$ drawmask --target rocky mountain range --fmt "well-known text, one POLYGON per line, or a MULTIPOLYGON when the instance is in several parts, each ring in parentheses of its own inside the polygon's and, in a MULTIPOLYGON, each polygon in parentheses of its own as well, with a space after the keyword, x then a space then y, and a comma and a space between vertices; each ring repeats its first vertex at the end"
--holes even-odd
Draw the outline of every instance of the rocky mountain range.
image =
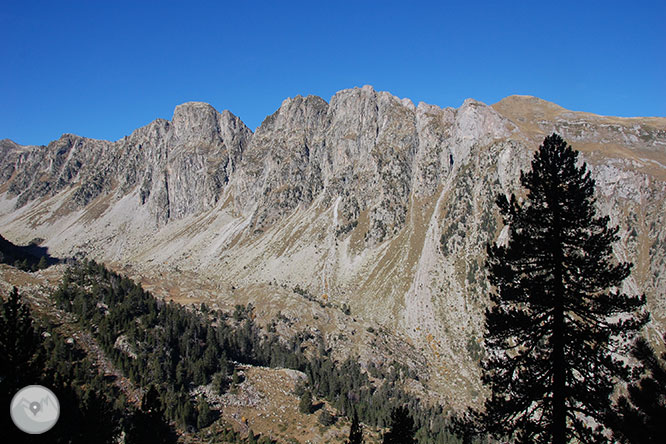
POLYGON ((9 140, 0 141, 0 234, 17 244, 39 238, 52 256, 87 256, 106 263, 134 277, 161 296, 183 302, 202 302, 226 306, 251 301, 266 320, 279 313, 323 333, 331 344, 360 353, 362 361, 387 359, 388 350, 422 371, 435 389, 448 394, 453 403, 467 403, 478 397, 478 360, 488 288, 483 267, 486 244, 504 236, 494 201, 498 194, 520 193, 519 178, 544 136, 556 131, 581 153, 596 180, 599 211, 621 228, 616 257, 635 263, 625 291, 646 294, 653 319, 648 333, 656 338, 666 327, 666 118, 618 118, 571 111, 532 96, 511 96, 491 106, 469 99, 457 109, 412 102, 366 86, 337 92, 329 102, 314 96, 289 98, 253 132, 229 111, 219 112, 206 103, 192 102, 177 106, 171 121, 158 119, 114 143, 67 134, 45 146, 21 146, 9 140), (396 339, 380 353, 372 353, 372 331, 387 331, 396 339))

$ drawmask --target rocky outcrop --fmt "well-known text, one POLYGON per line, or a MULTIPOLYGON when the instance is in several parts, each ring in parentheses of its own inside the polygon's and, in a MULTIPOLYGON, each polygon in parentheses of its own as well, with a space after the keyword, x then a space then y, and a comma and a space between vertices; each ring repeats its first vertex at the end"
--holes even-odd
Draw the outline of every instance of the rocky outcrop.
POLYGON ((19 147, 3 140, 2 149, 4 154, 0 163, 0 171, 8 184, 8 196, 18 196, 15 206, 19 208, 38 198, 54 196, 65 189, 71 189, 72 193, 63 205, 69 209, 83 208, 99 197, 111 195, 119 198, 135 191, 141 205, 147 205, 157 226, 213 207, 217 202, 242 156, 242 152, 250 139, 251 131, 236 117, 227 111, 219 113, 208 104, 193 102, 177 106, 171 122, 159 119, 116 142, 93 140, 67 134, 45 147, 19 147))
POLYGON ((417 108, 408 100, 401 100, 385 92, 377 92, 368 86, 339 92, 328 103, 317 97, 299 97, 285 100, 279 110, 267 118, 254 135, 244 158, 236 182, 236 198, 239 206, 249 211, 256 209, 253 227, 261 232, 299 206, 309 206, 317 196, 322 195, 322 203, 327 206, 340 196, 339 220, 343 227, 357 226, 362 212, 366 214, 368 226, 363 238, 370 245, 375 245, 398 233, 404 226, 411 196, 431 196, 449 172, 455 162, 465 162, 473 145, 487 145, 491 140, 508 136, 511 125, 492 109, 470 99, 458 110, 440 108, 422 104, 417 108))

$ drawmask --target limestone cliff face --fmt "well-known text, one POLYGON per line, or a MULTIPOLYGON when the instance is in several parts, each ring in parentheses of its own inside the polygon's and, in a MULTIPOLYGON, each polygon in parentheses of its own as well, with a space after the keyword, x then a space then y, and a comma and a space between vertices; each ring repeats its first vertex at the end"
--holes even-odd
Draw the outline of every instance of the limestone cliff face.
POLYGON ((318 97, 296 98, 285 101, 277 112, 266 118, 253 136, 248 148, 244 153, 234 185, 236 204, 247 213, 252 213, 253 217, 252 226, 254 230, 263 231, 300 205, 306 207, 311 204, 315 196, 321 192, 323 185, 317 153, 322 149, 323 140, 320 130, 325 126, 327 103, 318 97))
POLYGON ((477 380, 474 353, 481 334, 488 289, 483 269, 486 243, 503 237, 494 201, 498 193, 520 192, 519 172, 529 168, 531 156, 546 135, 556 131, 581 152, 596 181, 599 211, 621 227, 617 257, 636 264, 626 290, 646 293, 654 319, 651 329, 662 330, 666 319, 666 118, 625 119, 573 112, 533 97, 512 96, 492 106, 468 99, 458 110, 413 102, 365 87, 338 92, 329 102, 314 96, 289 98, 253 133, 229 111, 219 113, 203 102, 178 105, 171 121, 157 120, 115 143, 67 135, 45 147, 23 147, 6 140, 0 141, 0 223, 5 237, 21 243, 40 236, 55 255, 72 255, 80 251, 95 258, 132 266, 139 276, 174 276, 172 286, 184 285, 179 272, 214 282, 218 298, 232 300, 240 295, 270 305, 280 302, 280 291, 298 286, 321 300, 349 304, 357 317, 402 333, 429 362, 436 363, 432 371, 451 387, 477 380))
MULTIPOLYGON (((48 148, 38 147, 16 147, 3 154, 2 167, 3 175, 11 178, 8 184, 8 192, 10 196, 19 196, 15 206, 19 207, 38 198, 53 196, 71 186, 71 184, 84 178, 91 184, 98 179, 93 173, 103 152, 110 146, 110 142, 87 139, 73 135, 65 134, 60 139, 49 144, 48 148)), ((83 204, 87 203, 86 195, 89 191, 87 187, 81 187, 73 197, 75 201, 83 204)), ((100 190, 109 188, 109 184, 99 181, 95 184, 100 190)))
POLYGON ((506 137, 510 126, 492 109, 470 100, 459 110, 447 109, 421 104, 418 109, 408 100, 401 100, 385 92, 377 92, 367 86, 340 92, 334 96, 329 104, 317 97, 287 99, 276 113, 266 119, 253 137, 243 159, 239 173, 234 183, 237 205, 249 211, 256 211, 253 226, 261 232, 299 206, 307 208, 320 194, 326 207, 340 197, 338 219, 345 232, 356 226, 362 213, 366 214, 369 227, 363 238, 369 245, 375 245, 398 233, 404 226, 412 194, 417 197, 431 196, 450 172, 454 163, 466 161, 473 145, 486 144, 493 138, 506 137))
POLYGON ((38 198, 52 197, 65 190, 72 191, 62 206, 63 211, 84 208, 97 198, 110 195, 121 197, 137 189, 138 202, 148 207, 156 225, 161 226, 168 222, 213 207, 219 199, 252 133, 239 119, 227 111, 220 114, 207 103, 187 103, 176 107, 172 121, 157 120, 116 142, 93 140, 67 134, 45 147, 20 147, 7 140, 2 143, 3 156, 0 165, 3 180, 8 184, 7 197, 17 197, 14 207, 19 208, 38 198))

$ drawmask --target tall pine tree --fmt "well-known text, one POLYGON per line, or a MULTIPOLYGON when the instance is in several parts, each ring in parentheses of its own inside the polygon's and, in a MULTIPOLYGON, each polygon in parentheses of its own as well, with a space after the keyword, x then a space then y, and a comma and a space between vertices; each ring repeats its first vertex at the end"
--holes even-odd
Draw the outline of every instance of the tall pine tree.
POLYGON ((125 431, 125 443, 130 444, 147 443, 145 442, 174 443, 177 441, 177 435, 165 418, 162 403, 160 399, 159 394, 155 386, 151 385, 147 392, 143 395, 141 409, 133 411, 131 415, 126 419, 124 427, 125 431))
POLYGON ((29 308, 22 300, 17 288, 14 286, 7 299, 0 308, 0 381, 4 389, 9 393, 20 388, 29 382, 31 378, 35 378, 38 370, 33 361, 40 344, 38 336, 33 326, 33 321, 29 308))
POLYGON ((348 440, 347 439, 346 444, 362 444, 363 440, 363 434, 362 429, 360 425, 357 412, 354 410, 352 421, 350 428, 348 440))
MULTIPOLYGON (((0 306, 0 404, 5 408, 9 407, 14 394, 25 385, 39 383, 39 377, 41 370, 38 360, 40 344, 39 337, 35 330, 29 307, 23 301, 18 289, 14 287, 6 299, 0 306)), ((3 432, 3 441, 17 443, 27 442, 32 435, 28 435, 18 429, 11 421, 6 409, 0 417, 0 428, 3 432)))
POLYGON ((391 414, 391 423, 388 430, 384 435, 382 443, 385 444, 411 444, 415 443, 414 436, 416 432, 416 428, 414 426, 414 422, 407 408, 402 406, 393 410, 391 414))
POLYGON ((608 227, 609 218, 595 216, 594 183, 585 164, 578 166, 578 154, 559 135, 547 136, 534 156, 531 171, 521 174, 521 183, 527 192, 524 202, 500 196, 497 201, 503 220, 509 231, 507 245, 488 245, 487 267, 494 292, 490 295, 494 305, 487 310, 485 340, 488 356, 482 363, 484 383, 492 390, 481 417, 485 430, 497 436, 511 437, 520 442, 561 444, 575 440, 582 442, 608 442, 605 426, 609 420, 611 397, 616 381, 629 377, 629 369, 613 352, 622 349, 627 337, 647 322, 647 312, 636 313, 645 303, 645 296, 631 297, 618 290, 633 265, 614 261, 612 246, 617 239, 618 227, 608 227))

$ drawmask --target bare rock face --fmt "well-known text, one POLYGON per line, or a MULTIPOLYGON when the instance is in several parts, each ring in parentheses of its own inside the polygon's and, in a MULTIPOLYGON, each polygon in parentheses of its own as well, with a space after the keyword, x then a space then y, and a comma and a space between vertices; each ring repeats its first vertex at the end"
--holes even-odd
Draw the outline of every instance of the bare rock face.
POLYGON ((69 134, 65 134, 58 140, 51 143, 44 149, 40 147, 17 147, 6 154, 2 159, 1 168, 5 175, 9 174, 12 179, 9 183, 8 191, 10 195, 18 196, 16 205, 20 207, 37 198, 53 196, 78 181, 85 181, 85 185, 78 190, 73 197, 74 201, 82 205, 89 202, 88 197, 110 187, 92 171, 102 152, 109 146, 109 142, 92 140, 69 134))
POLYGON ((66 189, 73 190, 63 207, 73 209, 85 207, 97 198, 112 195, 117 199, 135 191, 140 204, 148 207, 156 225, 160 227, 169 221, 213 207, 219 199, 251 135, 251 131, 236 117, 227 111, 220 114, 209 105, 201 103, 187 103, 177 107, 171 122, 159 119, 116 142, 94 140, 66 134, 46 147, 19 147, 5 141, 2 148, 7 151, 0 162, 0 171, 9 181, 8 196, 18 196, 15 206, 19 208, 38 198, 51 197, 66 189))
POLYGON ((253 134, 236 116, 199 102, 178 105, 171 121, 157 120, 114 143, 67 135, 45 147, 21 146, 7 140, 0 141, 0 224, 9 240, 26 242, 35 237, 44 238, 52 253, 65 256, 81 252, 95 258, 133 266, 143 276, 191 274, 213 284, 219 298, 235 301, 239 294, 248 299, 278 306, 284 295, 266 288, 301 288, 317 300, 348 305, 359 319, 397 331, 430 367, 459 404, 473 402, 483 318, 489 291, 483 269, 486 243, 503 240, 503 231, 494 202, 498 194, 520 193, 519 171, 529 169, 532 153, 549 133, 557 132, 582 153, 596 181, 599 212, 621 227, 616 257, 636 264, 624 290, 647 295, 656 333, 666 325, 666 118, 619 118, 572 112, 534 97, 512 96, 492 106, 469 99, 458 109, 418 104, 366 86, 337 92, 329 102, 315 96, 288 98, 253 134), (468 387, 469 395, 460 394, 460 387, 468 387))
MULTIPOLYGON (((172 121, 172 130, 167 136, 167 145, 174 148, 169 149, 167 166, 164 171, 163 186, 158 187, 158 193, 166 194, 169 204, 169 218, 178 219, 190 214, 195 214, 216 205, 236 166, 252 132, 238 119, 226 110, 221 114, 208 104, 198 103, 187 103, 176 108, 172 121)), ((162 177, 157 177, 158 184, 162 177)))
POLYGON ((323 203, 327 206, 340 197, 340 221, 344 231, 357 226, 362 213, 368 226, 363 239, 370 245, 375 245, 396 234, 404 227, 412 191, 421 196, 432 195, 455 161, 465 162, 473 145, 487 144, 491 139, 508 136, 507 123, 491 108, 474 101, 467 101, 460 110, 445 110, 423 104, 417 109, 410 101, 403 101, 385 92, 377 92, 368 86, 339 92, 328 103, 317 97, 287 99, 276 113, 266 119, 253 137, 242 163, 241 170, 236 181, 236 200, 239 206, 249 211, 256 207, 253 229, 262 231, 299 206, 309 206, 318 195, 323 194, 323 203))
POLYGON ((263 231, 300 205, 307 206, 311 204, 314 198, 323 188, 320 166, 316 155, 324 142, 320 132, 325 125, 327 104, 324 100, 312 96, 304 98, 300 97, 285 100, 279 110, 267 118, 257 130, 244 154, 235 183, 235 197, 238 206, 244 210, 254 212, 252 226, 254 230, 263 231))

